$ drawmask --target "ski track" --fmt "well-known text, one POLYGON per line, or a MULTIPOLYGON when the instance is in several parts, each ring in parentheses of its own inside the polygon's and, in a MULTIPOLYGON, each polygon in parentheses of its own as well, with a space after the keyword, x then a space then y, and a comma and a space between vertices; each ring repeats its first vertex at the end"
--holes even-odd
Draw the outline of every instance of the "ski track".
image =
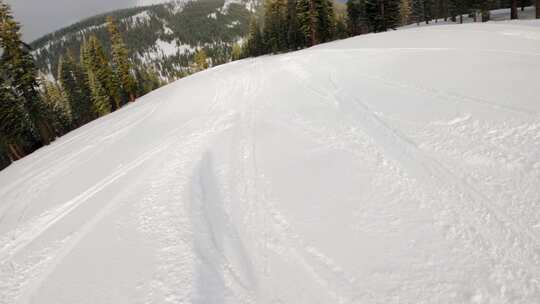
MULTIPOLYGON (((88 141, 88 137, 94 138, 93 134, 101 134, 108 125, 99 125, 83 132, 65 141, 61 141, 53 146, 49 147, 45 147, 49 155, 54 156, 54 160, 50 160, 46 157, 40 157, 36 163, 26 171, 31 171, 21 178, 5 188, 0 194, 0 196, 4 197, 8 196, 10 192, 24 184, 30 185, 28 191, 32 196, 24 205, 26 209, 29 203, 34 198, 39 195, 41 190, 46 186, 45 182, 74 165, 81 162, 81 156, 104 142, 127 132, 131 129, 142 123, 153 114, 160 104, 153 106, 151 110, 146 113, 141 111, 143 117, 134 119, 128 116, 115 123, 113 127, 114 132, 106 136, 98 138, 97 141, 93 140, 82 149, 65 155, 61 152, 67 149, 81 140, 88 141), (49 160, 48 166, 51 166, 46 170, 40 170, 35 167, 44 162, 49 160), (36 170, 41 173, 36 174, 36 170), (125 121, 128 124, 124 125, 125 121)), ((12 204, 7 204, 0 209, 0 223, 14 205, 12 204)), ((40 150, 35 153, 39 154, 40 150)), ((38 157, 33 154, 31 156, 38 157)), ((112 118, 106 117, 110 120, 112 118)))
MULTIPOLYGON (((507 271, 517 266, 519 270, 514 270, 516 277, 528 272, 527 277, 532 279, 539 270, 539 263, 540 259, 538 255, 540 242, 535 234, 516 220, 512 219, 501 210, 489 204, 490 200, 476 189, 453 174, 439 162, 423 154, 414 143, 405 136, 390 126, 371 111, 367 105, 356 98, 339 89, 339 85, 330 76, 330 82, 334 88, 333 93, 331 88, 326 91, 320 90, 326 86, 321 83, 311 83, 306 80, 307 70, 299 66, 292 72, 299 76, 299 80, 302 85, 324 99, 328 99, 335 104, 337 103, 346 113, 353 113, 361 128, 368 133, 389 156, 398 161, 407 170, 432 186, 433 189, 437 189, 444 185, 453 192, 457 191, 461 197, 460 201, 465 204, 470 200, 476 204, 472 206, 463 205, 459 207, 464 210, 457 209, 452 212, 459 216, 470 214, 462 219, 456 219, 468 224, 467 233, 474 235, 480 236, 488 254, 490 254, 495 261, 502 258, 506 265, 507 271), (503 247, 497 246, 502 241, 509 243, 503 247), (485 228, 487 226, 494 229, 489 230, 485 228), (304 69, 300 73, 298 69, 304 69)), ((537 282, 533 288, 532 294, 540 293, 540 286, 537 282)))

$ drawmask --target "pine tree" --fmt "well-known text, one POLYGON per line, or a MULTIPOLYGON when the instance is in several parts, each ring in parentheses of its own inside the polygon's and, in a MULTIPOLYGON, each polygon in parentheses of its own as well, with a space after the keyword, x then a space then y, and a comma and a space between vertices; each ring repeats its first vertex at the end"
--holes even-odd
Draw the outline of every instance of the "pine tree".
POLYGON ((105 89, 100 82, 97 77, 93 72, 88 72, 88 82, 91 92, 93 108, 94 113, 99 117, 111 113, 111 106, 110 101, 105 89))
POLYGON ((121 100, 119 87, 114 81, 112 69, 101 44, 97 38, 93 35, 86 41, 84 41, 81 47, 81 61, 85 71, 88 81, 92 73, 100 85, 106 92, 112 111, 119 109, 121 100))
POLYGON ((449 2, 449 10, 452 22, 456 22, 456 16, 459 16, 459 22, 463 24, 463 14, 466 13, 467 9, 466 1, 464 0, 448 0, 449 2))
POLYGON ((6 147, 7 153, 11 161, 15 161, 25 156, 24 144, 29 140, 33 140, 36 136, 33 123, 24 105, 24 101, 15 93, 10 83, 6 81, 5 75, 3 72, 0 76, 0 142, 6 147))
POLYGON ((58 134, 62 135, 69 131, 72 127, 71 111, 67 95, 65 91, 57 84, 53 82, 45 80, 42 80, 42 98, 55 115, 56 119, 54 124, 58 134))
POLYGON ((194 57, 195 63, 195 71, 201 71, 207 69, 209 66, 208 62, 208 58, 204 49, 198 49, 194 57))
POLYGON ((59 61, 58 72, 58 78, 60 83, 67 96, 71 111, 72 120, 75 127, 79 127, 96 118, 93 109, 90 90, 87 85, 88 82, 83 69, 75 60, 72 54, 68 53, 66 57, 61 57, 59 61))
POLYGON ((336 18, 334 10, 333 2, 330 0, 321 0, 320 5, 319 22, 318 22, 321 42, 326 42, 334 40, 334 38, 336 27, 336 18))
POLYGON ((252 18, 250 22, 247 41, 244 46, 245 57, 255 56, 259 56, 264 54, 268 52, 266 52, 262 35, 259 23, 256 18, 252 18))
POLYGON ((232 47, 231 56, 231 60, 234 61, 241 59, 243 57, 242 52, 242 46, 238 43, 234 43, 232 47))
POLYGON ((124 43, 120 33, 112 17, 107 17, 107 28, 110 36, 112 52, 113 69, 115 76, 121 87, 123 92, 129 99, 129 101, 134 101, 136 97, 136 83, 131 71, 131 64, 129 60, 129 53, 124 43))
POLYGON ((425 20, 424 11, 424 0, 412 0, 412 7, 411 16, 415 23, 418 25, 423 21, 425 20))
POLYGON ((424 19, 425 23, 428 24, 433 18, 433 12, 434 4, 433 0, 423 0, 424 19))
POLYGON ((333 3, 329 0, 298 0, 297 5, 297 13, 300 29, 308 46, 316 45, 316 44, 333 40, 335 29, 335 17, 333 7, 333 3))
POLYGON ((142 96, 162 86, 164 84, 160 78, 159 73, 155 69, 151 68, 145 68, 141 69, 137 68, 136 67, 135 72, 137 82, 138 92, 138 96, 142 96))
POLYGON ((317 0, 297 0, 297 13, 299 24, 300 29, 303 34, 306 45, 311 46, 318 44, 321 40, 317 31, 318 27, 319 11, 317 7, 317 0))
POLYGON ((287 42, 289 50, 296 50, 300 48, 305 46, 305 42, 302 37, 302 33, 300 29, 297 17, 297 0, 287 0, 287 15, 286 19, 287 29, 287 42))
POLYGON ((401 0, 400 3, 400 10, 399 8, 400 16, 400 21, 401 25, 405 25, 409 23, 409 19, 411 15, 412 11, 411 4, 411 0, 401 0))
POLYGON ((418 24, 424 21, 427 25, 432 20, 433 16, 433 0, 412 0, 412 16, 416 23, 418 24))
POLYGON ((359 35, 365 32, 365 4, 365 0, 349 0, 347 3, 347 19, 348 23, 347 25, 349 33, 351 36, 359 35))
POLYGON ((539 19, 540 19, 540 0, 536 0, 535 4, 536 12, 536 18, 539 19))
POLYGON ((288 48, 288 35, 287 12, 287 0, 267 0, 265 4, 264 25, 264 38, 267 45, 271 52, 276 53, 287 50, 288 48))
POLYGON ((399 25, 400 19, 400 15, 399 8, 400 0, 366 0, 365 8, 366 14, 366 20, 370 31, 377 32, 385 31, 389 29, 395 29, 399 25))
POLYGON ((339 13, 341 14, 336 14, 334 37, 336 39, 344 39, 349 37, 349 35, 346 20, 346 15, 343 13, 339 13))
POLYGON ((44 144, 48 144, 55 136, 49 121, 48 112, 40 98, 38 89, 39 85, 37 79, 37 70, 34 64, 34 60, 30 52, 30 47, 21 40, 20 26, 14 19, 10 9, 8 5, 0 1, 0 48, 4 49, 0 60, 5 73, 5 77, 9 78, 14 89, 16 97, 22 99, 24 103, 24 108, 30 117, 39 134, 38 141, 44 144))

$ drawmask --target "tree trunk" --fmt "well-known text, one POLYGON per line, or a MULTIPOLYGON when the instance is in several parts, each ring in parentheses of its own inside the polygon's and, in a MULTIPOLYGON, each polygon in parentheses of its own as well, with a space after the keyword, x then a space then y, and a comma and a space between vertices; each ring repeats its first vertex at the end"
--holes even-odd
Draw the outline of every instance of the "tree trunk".
POLYGON ((461 14, 460 13, 459 18, 460 24, 464 23, 463 22, 463 15, 461 14))
POLYGON ((43 144, 45 145, 49 145, 53 136, 54 136, 52 131, 51 128, 47 122, 43 121, 39 121, 37 124, 38 131, 40 134, 41 139, 43 144))
POLYGON ((316 32, 316 23, 317 25, 315 13, 316 11, 314 5, 313 0, 311 0, 310 3, 310 9, 311 17, 310 15, 311 29, 311 34, 310 32, 311 38, 311 44, 312 46, 318 44, 316 32))
POLYGON ((536 9, 536 18, 539 19, 540 19, 540 0, 536 0, 536 5, 535 3, 536 9))
POLYGON ((16 144, 8 144, 9 152, 11 153, 8 153, 11 160, 14 161, 21 159, 24 155, 17 146, 16 144))
POLYGON ((518 0, 512 0, 511 5, 511 19, 518 19, 517 1, 518 0))
POLYGON ((486 22, 490 20, 490 12, 489 10, 485 10, 483 11, 482 12, 482 22, 486 22))
POLYGON ((382 24, 383 30, 384 31, 388 30, 387 29, 386 20, 385 11, 384 0, 380 0, 381 8, 381 13, 383 25, 382 24))

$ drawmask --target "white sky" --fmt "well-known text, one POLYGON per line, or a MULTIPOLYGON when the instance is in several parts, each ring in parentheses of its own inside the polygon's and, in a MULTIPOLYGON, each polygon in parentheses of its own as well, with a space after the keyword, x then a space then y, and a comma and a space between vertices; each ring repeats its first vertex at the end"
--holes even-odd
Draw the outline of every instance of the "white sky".
POLYGON ((46 34, 96 14, 122 8, 132 7, 136 5, 147 5, 160 2, 164 2, 167 0, 5 0, 13 9, 15 16, 22 26, 24 39, 29 42, 46 34))

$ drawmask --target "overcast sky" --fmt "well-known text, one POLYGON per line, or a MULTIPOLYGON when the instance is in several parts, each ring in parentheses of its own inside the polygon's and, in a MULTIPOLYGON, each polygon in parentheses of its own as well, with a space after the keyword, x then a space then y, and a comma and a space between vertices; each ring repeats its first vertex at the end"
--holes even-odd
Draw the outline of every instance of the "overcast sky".
POLYGON ((16 18, 22 25, 24 39, 29 42, 46 34, 96 14, 105 12, 120 8, 132 7, 136 5, 147 4, 154 2, 165 2, 161 0, 7 0, 7 3, 11 5, 16 18))

